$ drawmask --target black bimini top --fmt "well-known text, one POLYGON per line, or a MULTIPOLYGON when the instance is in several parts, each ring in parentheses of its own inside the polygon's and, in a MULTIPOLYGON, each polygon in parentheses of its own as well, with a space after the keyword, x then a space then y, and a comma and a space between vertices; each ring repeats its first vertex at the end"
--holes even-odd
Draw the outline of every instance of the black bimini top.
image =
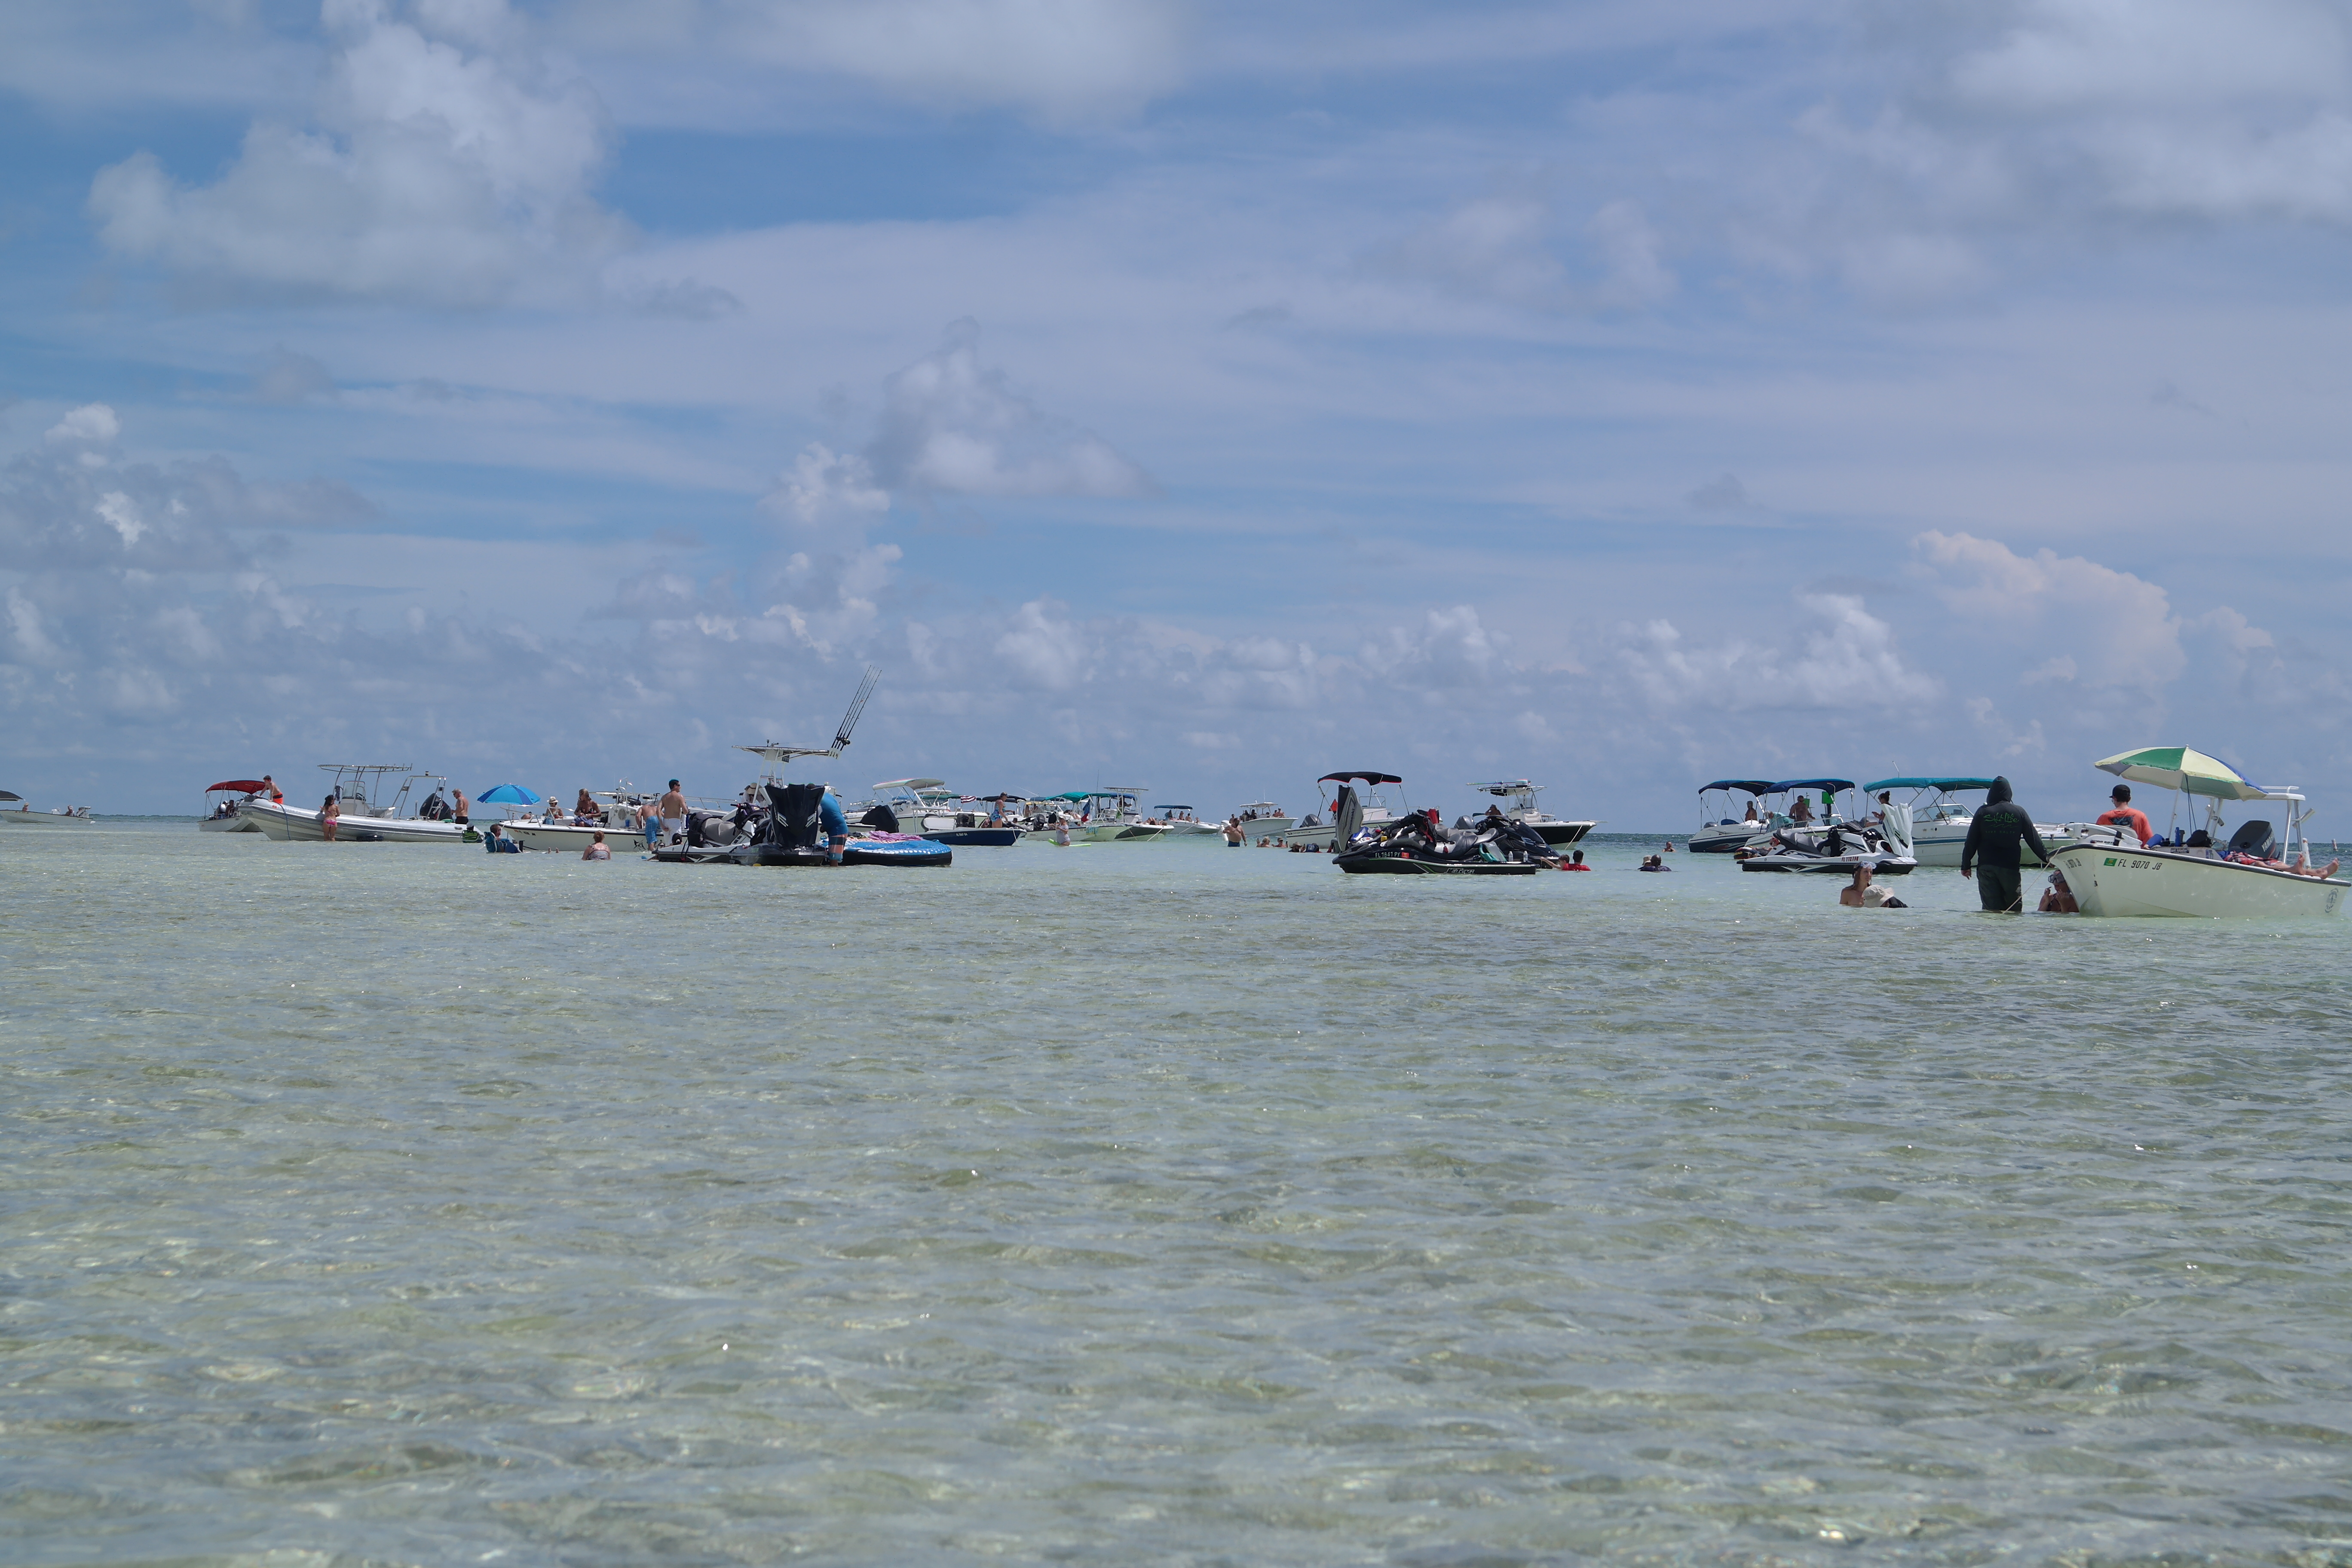
POLYGON ((1402 783, 1401 776, 1374 771, 1342 771, 1323 775, 1319 782, 1360 782, 1373 785, 1402 783))
POLYGON ((1718 790, 1738 790, 1755 795, 1761 795, 1787 786, 1779 785, 1766 781, 1735 780, 1720 780, 1700 786, 1700 793, 1704 794, 1718 790))

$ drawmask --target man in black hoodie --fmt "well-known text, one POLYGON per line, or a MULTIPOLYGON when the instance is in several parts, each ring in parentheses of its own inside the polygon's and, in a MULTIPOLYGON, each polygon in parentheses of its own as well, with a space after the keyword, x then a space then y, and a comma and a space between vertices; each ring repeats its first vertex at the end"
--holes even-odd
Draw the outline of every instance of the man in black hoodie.
POLYGON ((2020 843, 2031 847, 2036 858, 2046 864, 2050 857, 2028 813, 2013 803, 2011 786, 2006 777, 1997 777, 1989 788, 1986 805, 1975 813, 1962 851, 1960 866, 1963 878, 1977 877, 1982 910, 1989 911, 2022 912, 2020 843))

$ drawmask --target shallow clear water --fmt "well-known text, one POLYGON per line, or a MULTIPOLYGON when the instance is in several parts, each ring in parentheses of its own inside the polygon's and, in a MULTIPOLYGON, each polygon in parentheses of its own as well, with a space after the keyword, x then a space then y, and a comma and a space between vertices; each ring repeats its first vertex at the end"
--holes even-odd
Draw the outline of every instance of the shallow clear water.
POLYGON ((0 1008, 0 1556, 26 1564, 222 1560, 531 1564, 1058 1562, 1249 1563, 2352 1562, 2352 1057, 2345 921, 2266 926, 1985 918, 1955 872, 1911 877, 1903 913, 1841 910, 1832 882, 1743 875, 1713 858, 1637 876, 1633 845, 1601 847, 1599 873, 1500 881, 1340 877, 1322 858, 1209 847, 961 851, 949 871, 699 869, 409 847, 278 845, 174 826, 0 837, 8 987, 0 1008))

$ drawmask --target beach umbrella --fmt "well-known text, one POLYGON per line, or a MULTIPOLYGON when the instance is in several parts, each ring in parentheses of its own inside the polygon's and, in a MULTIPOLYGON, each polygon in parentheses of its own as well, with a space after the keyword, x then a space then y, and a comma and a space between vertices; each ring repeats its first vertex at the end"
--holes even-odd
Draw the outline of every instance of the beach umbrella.
POLYGON ((2227 800, 2264 799, 2271 792, 2245 779, 2237 769, 2210 755, 2187 747, 2152 747, 2127 752, 2098 762, 2095 766, 2126 780, 2189 794, 2227 800))
POLYGON ((502 784, 483 792, 476 797, 478 804, 493 805, 539 805, 544 798, 523 786, 512 784, 502 784))

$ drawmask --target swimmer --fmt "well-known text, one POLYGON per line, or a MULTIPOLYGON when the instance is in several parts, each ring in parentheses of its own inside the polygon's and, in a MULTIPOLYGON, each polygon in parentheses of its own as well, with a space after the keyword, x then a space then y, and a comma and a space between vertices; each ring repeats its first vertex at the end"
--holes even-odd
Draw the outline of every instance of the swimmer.
POLYGON ((1592 868, 1584 863, 1584 854, 1580 848, 1572 850, 1570 860, 1561 863, 1559 868, 1564 871, 1588 871, 1592 868))
POLYGON ((609 861, 612 857, 603 831, 596 831, 593 836, 593 843, 582 852, 583 860, 600 861, 609 861))

